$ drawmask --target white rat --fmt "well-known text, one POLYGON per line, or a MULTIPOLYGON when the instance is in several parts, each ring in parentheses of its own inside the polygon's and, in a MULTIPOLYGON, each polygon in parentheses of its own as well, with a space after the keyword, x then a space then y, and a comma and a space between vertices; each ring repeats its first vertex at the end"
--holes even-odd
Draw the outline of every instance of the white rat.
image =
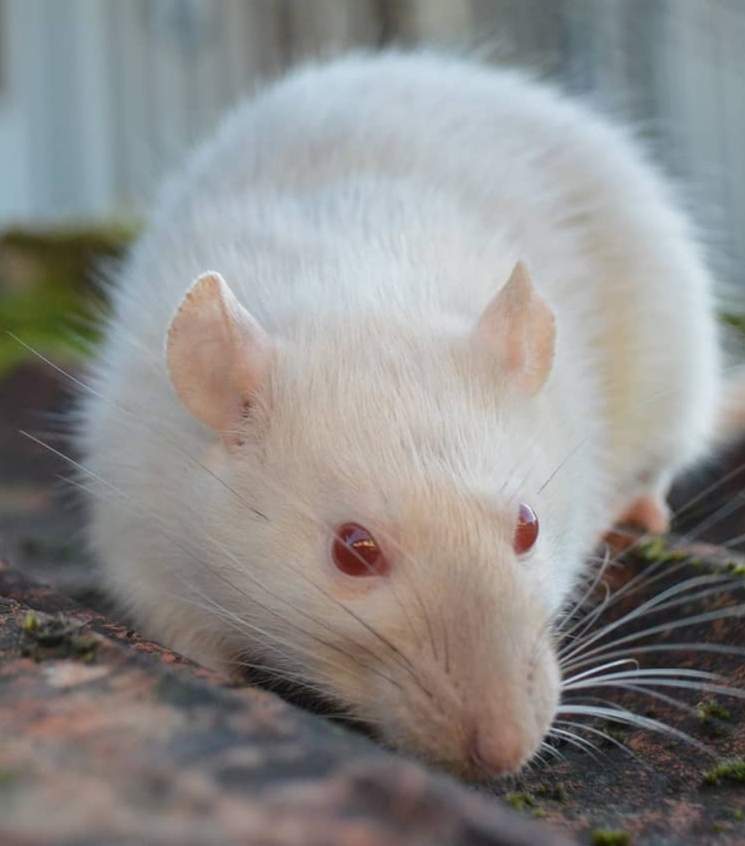
POLYGON ((706 450, 721 383, 712 283, 687 223, 662 182, 625 134, 578 104, 516 73, 426 53, 351 56, 294 72, 236 110, 167 189, 117 283, 113 317, 93 377, 94 394, 83 400, 80 438, 87 468, 96 477, 90 534, 109 585, 145 631, 204 664, 228 670, 244 660, 301 682, 375 728, 385 742, 467 775, 514 773, 536 753, 555 715, 561 687, 553 631, 599 537, 621 516, 661 532, 667 525, 665 499, 672 476, 706 450))

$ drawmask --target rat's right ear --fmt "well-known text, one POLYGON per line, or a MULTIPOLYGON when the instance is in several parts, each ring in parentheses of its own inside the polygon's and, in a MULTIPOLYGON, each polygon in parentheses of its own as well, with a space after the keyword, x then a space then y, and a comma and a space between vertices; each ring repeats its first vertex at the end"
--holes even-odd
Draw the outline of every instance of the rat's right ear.
POLYGON ((487 306, 481 316, 474 334, 477 346, 495 357, 504 376, 509 383, 528 395, 535 394, 545 382, 551 370, 555 345, 555 324, 553 312, 535 288, 525 265, 521 262, 517 262, 507 282, 487 306))
POLYGON ((172 385, 185 407, 198 419, 220 433, 228 443, 235 439, 240 420, 254 393, 264 378, 272 348, 271 340, 262 328, 239 302, 220 274, 211 272, 200 275, 188 290, 168 328, 166 344, 167 365, 172 385))

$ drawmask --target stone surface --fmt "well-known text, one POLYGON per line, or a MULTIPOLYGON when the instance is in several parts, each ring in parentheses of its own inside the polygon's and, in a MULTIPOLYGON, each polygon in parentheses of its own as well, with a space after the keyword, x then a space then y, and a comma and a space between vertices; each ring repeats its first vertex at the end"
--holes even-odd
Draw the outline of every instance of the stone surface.
MULTIPOLYGON (((608 829, 626 832, 633 844, 745 844, 745 776, 739 767, 713 785, 711 773, 720 761, 745 759, 745 708, 742 698, 721 694, 711 695, 674 686, 654 686, 652 696, 639 691, 607 686, 565 694, 565 702, 590 697, 603 697, 602 707, 619 706, 646 717, 663 722, 690 736, 698 746, 655 732, 602 721, 588 724, 598 731, 612 730, 610 739, 578 730, 578 735, 596 745, 591 755, 568 744, 558 747, 565 758, 524 779, 517 788, 533 802, 528 810, 588 838, 593 829, 608 829)), ((702 545, 682 547, 676 552, 656 542, 645 555, 631 553, 625 566, 609 573, 607 578, 614 592, 638 579, 639 588, 624 595, 597 619, 590 632, 599 634, 602 626, 638 612, 653 598, 671 590, 666 607, 631 618, 592 644, 593 648, 654 628, 650 635, 619 645, 644 668, 680 668, 684 671, 703 670, 722 675, 723 681, 711 682, 741 688, 745 685, 744 656, 705 651, 707 645, 745 646, 745 622, 740 615, 745 609, 745 570, 741 559, 722 550, 702 545), (662 648, 660 652, 647 653, 635 648, 649 645, 662 648), (723 616, 727 607, 741 609, 733 616, 723 616), (729 578, 722 584, 715 582, 717 573, 729 578), (689 625, 681 625, 689 616, 700 620, 689 625), (685 591, 681 589, 686 580, 693 580, 685 591)), ((631 665, 622 665, 613 671, 632 670, 631 665)), ((675 685, 683 678, 679 675, 669 680, 675 685)))
POLYGON ((385 846, 400 844, 490 844, 508 846, 566 846, 569 840, 417 765, 384 752, 364 738, 283 702, 272 693, 253 688, 230 689, 223 680, 89 610, 79 608, 51 589, 35 585, 4 564, 0 566, 0 841, 4 844, 227 844, 385 846))

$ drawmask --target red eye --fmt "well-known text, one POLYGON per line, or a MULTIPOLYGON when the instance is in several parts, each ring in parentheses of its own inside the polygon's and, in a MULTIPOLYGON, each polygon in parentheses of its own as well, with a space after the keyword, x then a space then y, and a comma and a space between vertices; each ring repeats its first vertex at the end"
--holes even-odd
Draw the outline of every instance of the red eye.
POLYGON ((524 503, 520 503, 518 512, 518 516, 513 543, 514 550, 518 555, 522 555, 528 552, 534 545, 538 537, 539 531, 539 522, 537 516, 531 507, 524 503))
POLYGON ((335 565, 342 572, 348 575, 365 577, 383 575, 387 573, 389 565, 379 546, 371 534, 361 525, 354 523, 345 523, 337 528, 332 547, 332 554, 335 565))

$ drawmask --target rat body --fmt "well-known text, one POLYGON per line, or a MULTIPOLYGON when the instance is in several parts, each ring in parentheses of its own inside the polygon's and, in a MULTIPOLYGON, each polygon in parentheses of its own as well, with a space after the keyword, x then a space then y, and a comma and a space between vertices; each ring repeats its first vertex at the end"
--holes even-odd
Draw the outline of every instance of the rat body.
POLYGON ((469 775, 516 772, 538 749, 558 707, 560 677, 552 633, 595 543, 623 514, 659 531, 666 523, 664 500, 672 476, 706 450, 720 385, 712 284, 689 228, 662 183, 623 134, 581 106, 518 74, 427 54, 349 57, 297 71, 237 109, 162 194, 149 225, 119 277, 112 320, 81 411, 80 440, 93 483, 91 538, 109 586, 146 632, 207 665, 229 670, 244 660, 304 684, 371 724, 388 743, 469 775))

